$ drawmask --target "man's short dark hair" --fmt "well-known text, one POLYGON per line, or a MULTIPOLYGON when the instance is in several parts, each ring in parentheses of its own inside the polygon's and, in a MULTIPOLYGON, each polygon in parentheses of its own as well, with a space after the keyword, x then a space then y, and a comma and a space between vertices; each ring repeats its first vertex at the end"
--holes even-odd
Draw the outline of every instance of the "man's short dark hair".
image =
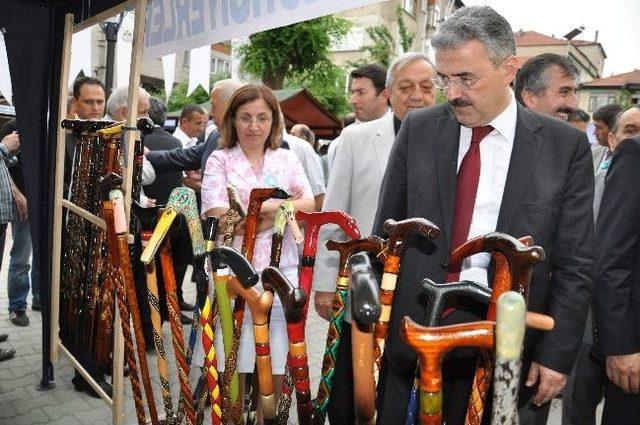
POLYGON ((160 99, 156 97, 150 97, 150 102, 149 117, 157 126, 163 127, 166 120, 167 112, 167 108, 164 102, 160 99))
POLYGON ((581 109, 576 109, 569 114, 568 117, 567 121, 572 122, 583 122, 587 123, 590 121, 590 117, 588 113, 581 109))
POLYGON ((361 78, 367 78, 371 80, 374 86, 377 96, 385 89, 386 85, 386 79, 387 73, 385 68, 377 64, 366 64, 352 71, 350 75, 352 79, 361 78))
POLYGON ((622 107, 617 104, 609 104, 601 107, 596 110, 593 115, 593 120, 597 120, 603 122, 610 129, 612 128, 615 122, 616 117, 622 112, 622 107))
POLYGON ((191 119, 192 117, 195 113, 207 115, 204 109, 200 105, 194 104, 188 104, 183 107, 179 120, 181 121, 186 118, 187 119, 191 119))
POLYGON ((548 86, 547 76, 546 73, 547 69, 554 65, 560 68, 564 75, 577 79, 578 75, 578 70, 574 63, 569 58, 551 53, 544 53, 528 60, 520 69, 517 74, 515 82, 515 95, 517 100, 520 104, 525 105, 521 94, 525 90, 530 91, 536 95, 541 94, 548 86))
POLYGON ((106 91, 103 83, 99 79, 92 77, 88 77, 87 76, 78 78, 74 81, 72 92, 73 90, 73 98, 78 99, 80 95, 81 89, 84 85, 96 85, 100 86, 106 95, 106 91))

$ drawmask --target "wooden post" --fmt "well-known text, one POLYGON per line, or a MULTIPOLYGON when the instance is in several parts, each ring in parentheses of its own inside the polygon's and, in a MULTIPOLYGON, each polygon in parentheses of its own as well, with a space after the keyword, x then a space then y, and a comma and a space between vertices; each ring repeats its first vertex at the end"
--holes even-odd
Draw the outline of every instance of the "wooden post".
POLYGON ((50 358, 52 363, 57 362, 59 351, 59 306, 61 254, 62 222, 62 209, 65 156, 65 145, 66 133, 60 124, 67 116, 67 92, 69 73, 74 18, 73 14, 66 14, 65 19, 60 84, 57 136, 55 179, 54 183, 55 193, 53 225, 52 270, 51 302, 50 311, 50 358))

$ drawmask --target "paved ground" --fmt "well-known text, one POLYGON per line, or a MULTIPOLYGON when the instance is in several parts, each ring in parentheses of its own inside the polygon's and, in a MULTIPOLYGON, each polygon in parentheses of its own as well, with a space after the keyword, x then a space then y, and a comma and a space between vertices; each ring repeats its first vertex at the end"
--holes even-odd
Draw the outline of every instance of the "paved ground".
MULTIPOLYGON (((74 372, 69 362, 61 355, 55 366, 55 388, 49 391, 41 392, 36 389, 40 381, 42 356, 41 351, 42 322, 40 313, 28 310, 32 325, 24 328, 14 326, 8 319, 7 306, 6 275, 11 238, 7 234, 7 244, 5 248, 5 259, 0 276, 0 333, 6 333, 10 335, 8 342, 2 343, 2 347, 12 347, 16 349, 16 355, 13 359, 0 363, 0 424, 13 425, 26 425, 49 424, 72 425, 79 424, 106 425, 112 423, 111 411, 103 401, 75 391, 71 383, 74 372)), ((311 308, 307 331, 312 388, 316 389, 319 377, 327 325, 311 308)), ((136 420, 129 382, 126 378, 124 403, 125 409, 123 424, 135 424, 136 420)), ((157 374, 155 353, 148 357, 159 412, 163 411, 159 396, 160 390, 157 374)), ((552 413, 548 423, 554 425, 560 425, 560 401, 555 401, 552 407, 552 413)), ((168 358, 173 358, 169 342, 169 330, 166 323, 164 330, 168 358)), ((173 386, 174 401, 178 391, 176 382, 173 386)), ((184 327, 185 333, 189 333, 189 327, 184 327)), ((175 369, 169 373, 175 376, 175 369)))

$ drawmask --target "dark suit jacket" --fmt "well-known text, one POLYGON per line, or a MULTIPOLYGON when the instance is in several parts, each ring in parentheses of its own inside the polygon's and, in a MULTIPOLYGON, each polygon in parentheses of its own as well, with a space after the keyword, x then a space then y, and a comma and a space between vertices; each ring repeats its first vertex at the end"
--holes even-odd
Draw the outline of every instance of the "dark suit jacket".
MULTIPOLYGON (((156 199, 157 205, 166 204, 172 190, 176 187, 181 185, 182 181, 182 171, 173 171, 157 173, 155 181, 150 185, 144 186, 145 194, 148 198, 156 199)), ((156 126, 153 132, 143 137, 144 146, 153 152, 158 151, 165 151, 180 148, 182 145, 180 141, 160 127, 156 126)))
MULTIPOLYGON (((518 106, 517 122, 513 149, 496 230, 518 237, 529 235, 546 251, 546 259, 535 267, 529 289, 528 310, 550 314, 555 320, 555 330, 548 332, 528 332, 525 342, 525 357, 566 375, 570 372, 583 333, 591 287, 593 221, 592 208, 594 183, 591 152, 586 135, 565 123, 518 106)), ((385 394, 403 393, 412 385, 416 354, 401 341, 399 328, 402 318, 407 315, 419 323, 424 323, 427 311, 420 283, 426 277, 438 282, 444 282, 452 234, 460 127, 448 105, 439 105, 410 113, 403 122, 390 156, 383 183, 374 228, 376 233, 382 234, 382 224, 389 218, 425 217, 441 228, 441 235, 433 241, 415 237, 410 240, 404 255, 394 300, 389 333, 385 351, 385 394)), ((401 394, 398 403, 384 401, 386 410, 393 415, 405 410, 407 398, 401 394)))
POLYGON ((640 139, 629 139, 622 142, 614 152, 607 176, 597 226, 596 237, 597 247, 594 257, 594 309, 596 330, 595 341, 599 353, 605 356, 629 354, 640 352, 640 153, 640 139))
POLYGON ((211 154, 218 146, 219 133, 215 129, 209 136, 205 143, 199 143, 192 147, 184 149, 185 148, 174 149, 167 151, 148 152, 146 156, 147 160, 153 165, 157 173, 173 171, 183 171, 199 169, 203 176, 207 160, 211 154))

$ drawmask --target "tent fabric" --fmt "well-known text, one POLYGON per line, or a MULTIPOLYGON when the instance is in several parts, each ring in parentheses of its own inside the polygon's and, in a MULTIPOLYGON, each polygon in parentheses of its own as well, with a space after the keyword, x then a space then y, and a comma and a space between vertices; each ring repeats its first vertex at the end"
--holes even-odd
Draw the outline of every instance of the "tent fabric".
POLYGON ((10 71, 12 78, 13 94, 18 130, 20 137, 33 247, 33 261, 40 266, 40 280, 43 330, 42 371, 41 387, 48 388, 53 378, 53 368, 50 361, 50 337, 51 261, 52 247, 55 161, 59 80, 62 60, 62 45, 64 33, 64 15, 73 12, 77 23, 124 2, 120 0, 40 0, 2 0, 0 7, 0 28, 4 33, 10 71))

